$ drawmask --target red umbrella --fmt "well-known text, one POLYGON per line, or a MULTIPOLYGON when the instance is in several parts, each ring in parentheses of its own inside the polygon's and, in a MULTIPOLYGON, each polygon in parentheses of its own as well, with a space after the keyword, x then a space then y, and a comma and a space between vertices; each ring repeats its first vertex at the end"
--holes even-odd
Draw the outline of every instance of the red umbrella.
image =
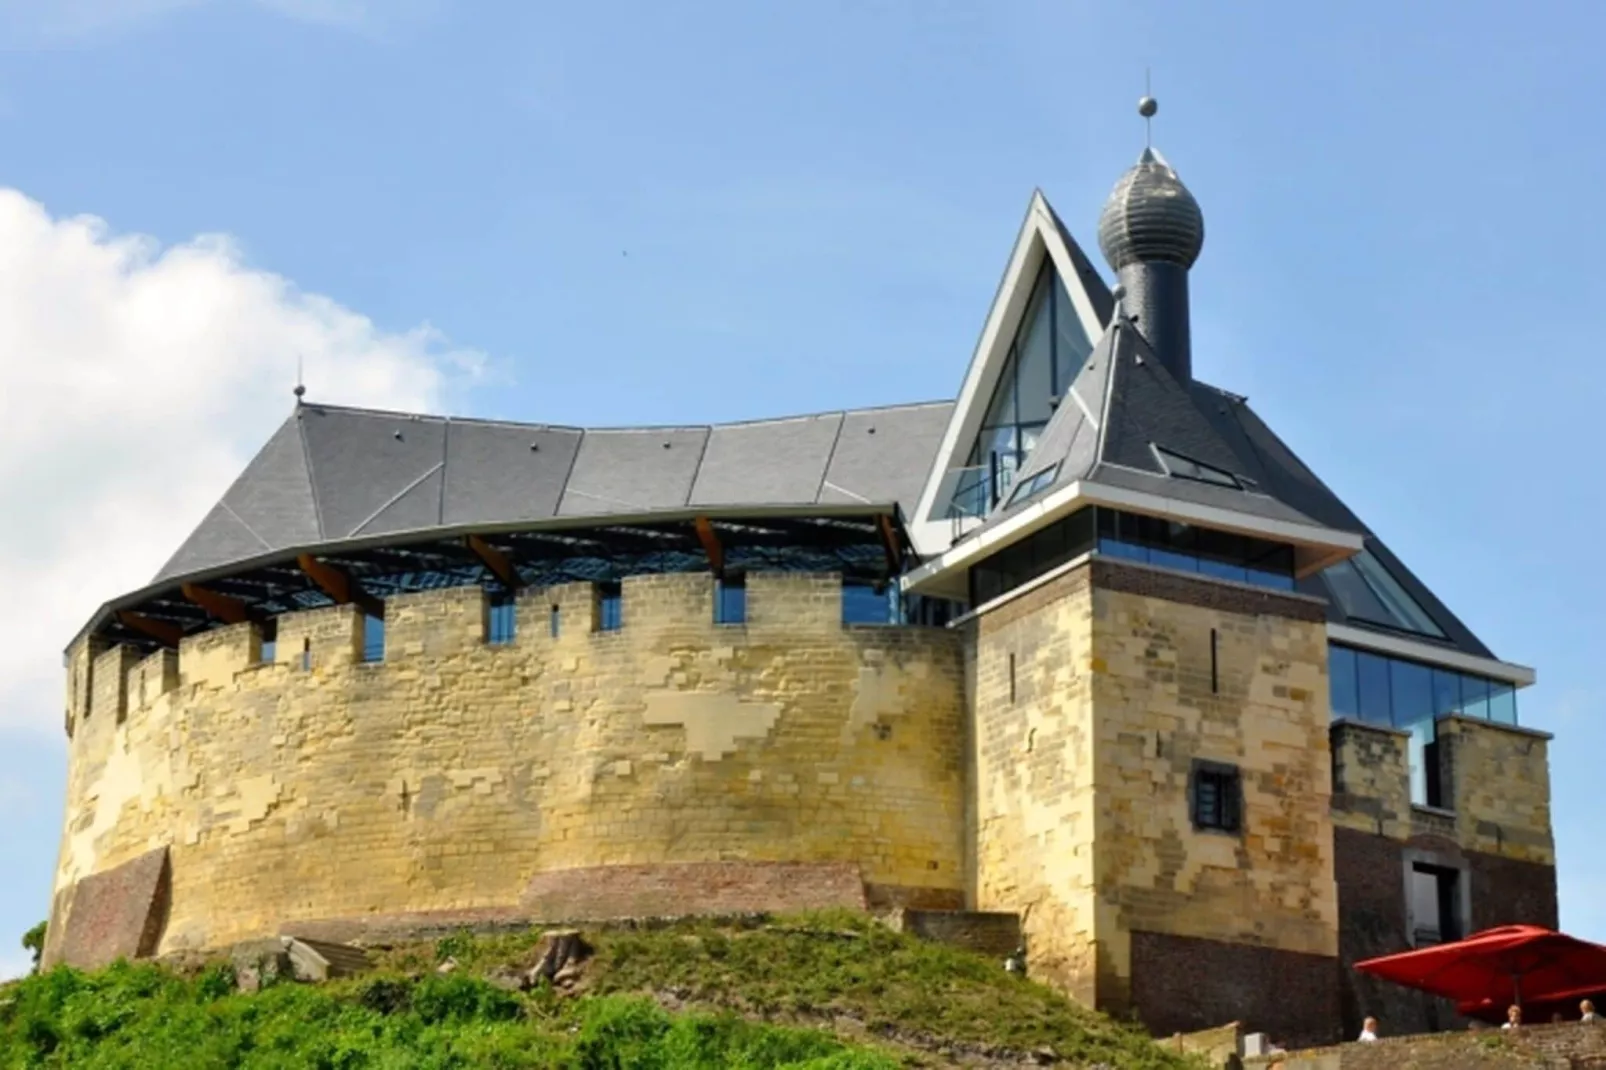
POLYGON ((1606 948, 1540 927, 1518 925, 1489 929, 1453 943, 1357 962, 1355 969, 1406 986, 1471 1005, 1540 1002, 1572 992, 1606 988, 1606 948))

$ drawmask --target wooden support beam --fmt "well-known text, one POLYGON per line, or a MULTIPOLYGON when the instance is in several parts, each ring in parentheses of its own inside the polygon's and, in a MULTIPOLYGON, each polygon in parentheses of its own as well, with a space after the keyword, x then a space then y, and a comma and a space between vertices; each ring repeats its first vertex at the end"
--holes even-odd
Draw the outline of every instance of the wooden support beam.
POLYGON ((121 610, 114 614, 119 623, 130 630, 137 632, 166 646, 176 648, 183 637, 183 630, 177 626, 167 622, 155 620, 131 611, 121 610))
POLYGON ((501 583, 512 591, 517 591, 523 586, 522 581, 510 558, 503 552, 490 545, 478 536, 470 534, 465 539, 468 549, 501 583))
POLYGON ((189 583, 181 584, 181 593, 186 600, 202 608, 210 615, 227 624, 238 624, 253 619, 254 614, 244 602, 236 598, 189 583))
POLYGON ((877 526, 881 537, 886 558, 888 576, 897 576, 901 570, 903 556, 899 540, 891 519, 884 514, 877 517, 877 526))
POLYGON ((724 566, 723 547, 710 521, 705 517, 698 516, 694 521, 695 530, 709 561, 711 570, 716 579, 724 579, 724 566))
POLYGON ((337 604, 354 604, 366 614, 380 619, 384 618, 384 603, 365 592, 359 583, 340 568, 320 561, 308 553, 297 557, 297 564, 305 574, 337 604))

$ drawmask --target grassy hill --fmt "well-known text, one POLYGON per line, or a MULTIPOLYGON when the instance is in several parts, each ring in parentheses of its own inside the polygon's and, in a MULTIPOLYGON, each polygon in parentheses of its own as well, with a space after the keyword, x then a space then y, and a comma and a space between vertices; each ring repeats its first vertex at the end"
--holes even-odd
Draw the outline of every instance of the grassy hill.
POLYGON ((1134 1030, 1083 1009, 1042 986, 1010 977, 990 960, 915 940, 852 914, 823 914, 738 925, 692 922, 655 928, 606 928, 585 934, 593 952, 564 986, 511 991, 504 979, 529 966, 541 932, 477 938, 466 935, 381 952, 372 973, 324 985, 272 984, 253 994, 238 993, 232 969, 223 962, 181 972, 150 964, 121 964, 92 975, 63 968, 0 988, 0 1070, 28 1067, 119 1068, 351 1068, 565 1067, 577 1070, 789 1067, 816 1070, 890 1070, 895 1067, 1059 1065, 1158 1070, 1199 1066, 1158 1047, 1134 1030))

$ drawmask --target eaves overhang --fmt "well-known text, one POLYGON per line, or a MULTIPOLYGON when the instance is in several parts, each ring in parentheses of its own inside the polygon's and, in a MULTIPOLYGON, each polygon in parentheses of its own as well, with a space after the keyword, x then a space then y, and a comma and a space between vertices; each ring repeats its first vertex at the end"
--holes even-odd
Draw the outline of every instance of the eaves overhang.
POLYGON ((1310 575, 1358 553, 1364 547, 1364 534, 1248 514, 1163 495, 1080 480, 1056 490, 995 525, 985 527, 904 576, 903 589, 916 593, 952 596, 965 589, 969 567, 1083 507, 1100 506, 1288 544, 1295 549, 1296 577, 1310 575))
POLYGON ((899 505, 888 502, 762 505, 693 507, 437 526, 354 538, 319 541, 276 549, 254 556, 162 579, 103 604, 67 645, 69 651, 85 638, 102 630, 121 612, 132 611, 162 597, 176 599, 185 586, 201 587, 264 569, 295 568, 300 558, 333 559, 357 557, 374 551, 399 552, 428 549, 474 537, 489 539, 625 531, 637 528, 656 530, 705 522, 737 535, 746 527, 761 528, 766 523, 792 522, 794 531, 831 533, 835 527, 845 540, 882 547, 890 537, 895 544, 885 548, 888 556, 910 552, 899 505))

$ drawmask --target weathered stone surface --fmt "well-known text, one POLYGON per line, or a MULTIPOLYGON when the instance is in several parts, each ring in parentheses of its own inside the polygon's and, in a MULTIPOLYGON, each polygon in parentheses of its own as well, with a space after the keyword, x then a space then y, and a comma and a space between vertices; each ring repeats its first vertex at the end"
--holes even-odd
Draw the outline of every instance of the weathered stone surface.
MULTIPOLYGON (((142 679, 127 654, 84 647, 71 654, 68 811, 57 890, 136 858, 155 839, 173 844, 173 909, 161 950, 215 947, 320 919, 514 913, 533 877, 569 870, 709 864, 823 863, 847 866, 878 895, 961 904, 964 894, 963 697, 959 634, 939 629, 842 627, 835 577, 751 573, 747 625, 715 626, 709 575, 640 576, 624 581, 624 628, 597 632, 591 587, 579 583, 523 597, 515 642, 495 647, 484 642, 485 605, 478 588, 437 591, 389 600, 385 660, 361 663, 359 616, 346 606, 279 617, 275 665, 256 664, 261 644, 251 624, 221 628, 185 641, 173 672, 153 662, 142 679), (551 607, 559 607, 559 636, 550 635, 551 607)), ((722 910, 735 891, 679 885, 672 914, 722 910)), ((742 901, 738 909, 820 901, 820 886, 791 889, 770 902, 742 901)))
POLYGON ((976 952, 1001 960, 1014 953, 1021 944, 1023 935, 1019 915, 1006 912, 940 911, 901 909, 894 912, 887 920, 891 928, 908 933, 933 942, 976 952))
POLYGON ((521 906, 527 917, 559 921, 598 921, 624 918, 671 917, 689 913, 734 914, 763 911, 782 912, 838 907, 861 910, 866 908, 865 887, 859 865, 852 863, 708 862, 612 866, 562 870, 535 875, 521 897, 521 906))
POLYGON ((110 869, 81 879, 57 897, 57 911, 50 925, 43 963, 47 968, 62 963, 84 969, 99 968, 120 958, 133 959, 156 955, 170 908, 171 874, 167 847, 147 852, 110 869))

